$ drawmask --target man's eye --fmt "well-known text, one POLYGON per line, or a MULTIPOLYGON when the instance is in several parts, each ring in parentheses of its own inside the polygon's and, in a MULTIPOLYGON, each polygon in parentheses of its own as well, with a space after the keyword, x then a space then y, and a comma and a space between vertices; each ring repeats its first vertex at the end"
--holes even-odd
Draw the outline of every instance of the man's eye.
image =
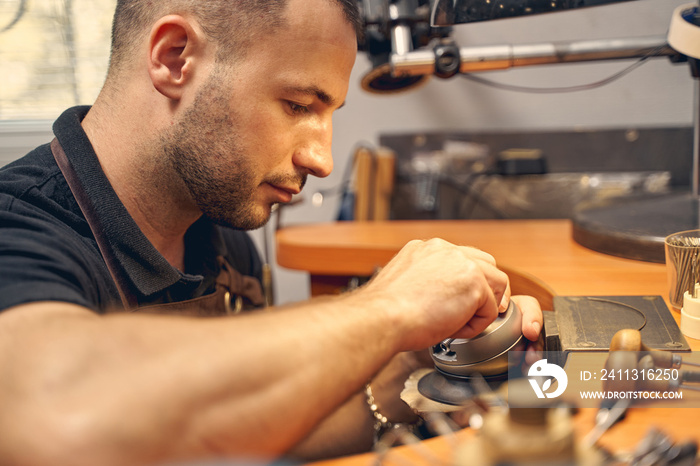
POLYGON ((304 114, 309 113, 309 107, 307 106, 297 104, 293 102, 288 102, 290 108, 293 114, 304 114))

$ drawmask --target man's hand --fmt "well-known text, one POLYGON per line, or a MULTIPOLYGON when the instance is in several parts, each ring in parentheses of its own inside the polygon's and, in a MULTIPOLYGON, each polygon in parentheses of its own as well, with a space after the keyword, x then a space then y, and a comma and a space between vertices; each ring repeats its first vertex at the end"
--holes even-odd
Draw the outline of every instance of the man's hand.
MULTIPOLYGON (((421 368, 431 368, 434 364, 428 349, 417 351, 411 351, 398 354, 371 382, 375 397, 382 408, 382 412, 393 422, 412 422, 415 418, 415 414, 400 398, 401 392, 404 388, 406 379, 415 371, 421 368)), ((517 304, 523 314, 522 325, 523 335, 532 342, 538 341, 542 324, 542 312, 536 299, 530 296, 512 296, 512 300, 517 304)))
MULTIPOLYGON (((486 328, 497 316, 507 308, 510 298, 510 289, 507 275, 498 269, 493 256, 474 248, 455 245, 439 239, 426 241, 413 241, 407 244, 367 286, 367 293, 383 294, 388 297, 387 306, 397 325, 395 330, 402 332, 402 350, 415 350, 427 347, 445 338, 472 338, 486 328)), ((541 326, 541 312, 535 300, 523 300, 524 333, 527 338, 536 338, 541 326)))

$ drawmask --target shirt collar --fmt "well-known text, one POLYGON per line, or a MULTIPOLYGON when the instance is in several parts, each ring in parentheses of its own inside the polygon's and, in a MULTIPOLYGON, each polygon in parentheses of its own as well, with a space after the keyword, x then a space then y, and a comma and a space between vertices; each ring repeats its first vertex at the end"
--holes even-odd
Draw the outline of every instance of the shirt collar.
POLYGON ((54 123, 53 130, 93 205, 112 252, 139 296, 139 302, 146 301, 176 284, 181 290, 169 290, 168 294, 183 295, 200 287, 204 281, 204 276, 218 270, 215 256, 225 254, 225 245, 217 228, 209 221, 203 218, 196 222, 188 231, 185 238, 186 250, 186 264, 195 274, 183 273, 169 264, 146 237, 123 205, 103 171, 92 146, 81 126, 81 121, 89 110, 89 105, 68 109, 54 123))

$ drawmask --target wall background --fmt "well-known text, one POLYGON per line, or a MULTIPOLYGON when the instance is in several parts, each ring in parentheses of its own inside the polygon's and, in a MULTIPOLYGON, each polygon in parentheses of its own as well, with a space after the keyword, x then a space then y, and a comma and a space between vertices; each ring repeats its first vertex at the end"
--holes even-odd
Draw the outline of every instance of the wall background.
MULTIPOLYGON (((526 94, 494 89, 456 77, 447 81, 434 78, 423 88, 400 94, 380 96, 364 92, 359 85, 360 79, 370 68, 369 60, 361 53, 356 62, 346 106, 337 112, 333 146, 336 169, 327 179, 310 179, 303 194, 304 203, 284 209, 282 225, 332 221, 337 213, 337 197, 328 198, 320 208, 312 206, 310 199, 313 192, 337 186, 342 180, 342 172, 358 142, 377 143, 379 133, 415 133, 448 130, 457 131, 598 128, 625 128, 683 126, 693 125, 694 83, 686 65, 674 65, 664 58, 653 59, 620 80, 595 90, 560 94, 526 94)), ((673 10, 688 0, 640 0, 576 11, 455 26, 455 39, 460 46, 579 40, 656 35, 666 36, 673 10)), ((632 61, 597 62, 596 63, 556 65, 488 72, 478 75, 504 83, 538 87, 570 86, 598 81, 628 66, 632 61)), ((308 278, 306 274, 276 268, 277 299, 284 302, 308 297, 308 278)))
MULTIPOLYGON (((623 78, 602 88, 582 92, 559 94, 526 94, 494 89, 456 77, 446 81, 433 79, 422 89, 389 96, 376 96, 360 90, 359 81, 371 66, 365 56, 360 53, 354 69, 346 106, 334 118, 334 140, 335 172, 326 179, 310 179, 298 205, 282 209, 280 222, 283 226, 304 223, 332 221, 337 214, 338 196, 327 196, 319 208, 310 203, 313 192, 334 188, 341 182, 344 169, 358 142, 376 144, 381 133, 415 133, 446 130, 455 131, 599 128, 624 128, 689 126, 693 124, 695 86, 686 64, 674 65, 664 58, 653 59, 623 78)), ((99 88, 107 64, 109 28, 113 0, 35 0, 26 4, 38 17, 22 32, 0 32, 0 142, 0 163, 4 164, 51 138, 50 124, 63 108, 78 103, 90 104, 99 88), (72 29, 78 48, 73 53, 62 44, 66 37, 65 8, 69 3, 72 8, 72 29), (24 113, 17 111, 22 102, 33 102, 33 88, 53 97, 47 103, 35 105, 24 113), (63 71, 31 74, 27 70, 57 60, 63 71), (6 92, 14 88, 15 98, 6 92), (27 44, 29 52, 20 51, 27 44)), ((454 37, 460 46, 558 41, 655 35, 666 36, 673 9, 690 0, 640 0, 625 3, 569 12, 456 26, 454 37)), ((483 73, 479 75, 504 83, 538 87, 569 86, 599 81, 628 66, 630 61, 545 66, 483 73)), ((307 274, 274 267, 277 303, 292 302, 309 297, 307 274)), ((0 31, 11 19, 20 0, 0 0, 0 31)), ((274 244, 271 227, 251 233, 263 251, 265 237, 274 262, 274 244)))

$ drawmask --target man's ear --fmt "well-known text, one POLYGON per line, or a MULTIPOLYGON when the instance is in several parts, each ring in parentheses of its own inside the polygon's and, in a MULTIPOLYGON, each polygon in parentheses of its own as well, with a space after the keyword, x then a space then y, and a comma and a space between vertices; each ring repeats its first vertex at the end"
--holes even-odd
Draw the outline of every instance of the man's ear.
POLYGON ((170 99, 177 100, 181 98, 184 86, 192 79, 198 59, 203 52, 202 48, 203 42, 201 36, 187 19, 177 15, 169 15, 160 19, 153 27, 150 34, 148 69, 150 78, 156 90, 170 99))

